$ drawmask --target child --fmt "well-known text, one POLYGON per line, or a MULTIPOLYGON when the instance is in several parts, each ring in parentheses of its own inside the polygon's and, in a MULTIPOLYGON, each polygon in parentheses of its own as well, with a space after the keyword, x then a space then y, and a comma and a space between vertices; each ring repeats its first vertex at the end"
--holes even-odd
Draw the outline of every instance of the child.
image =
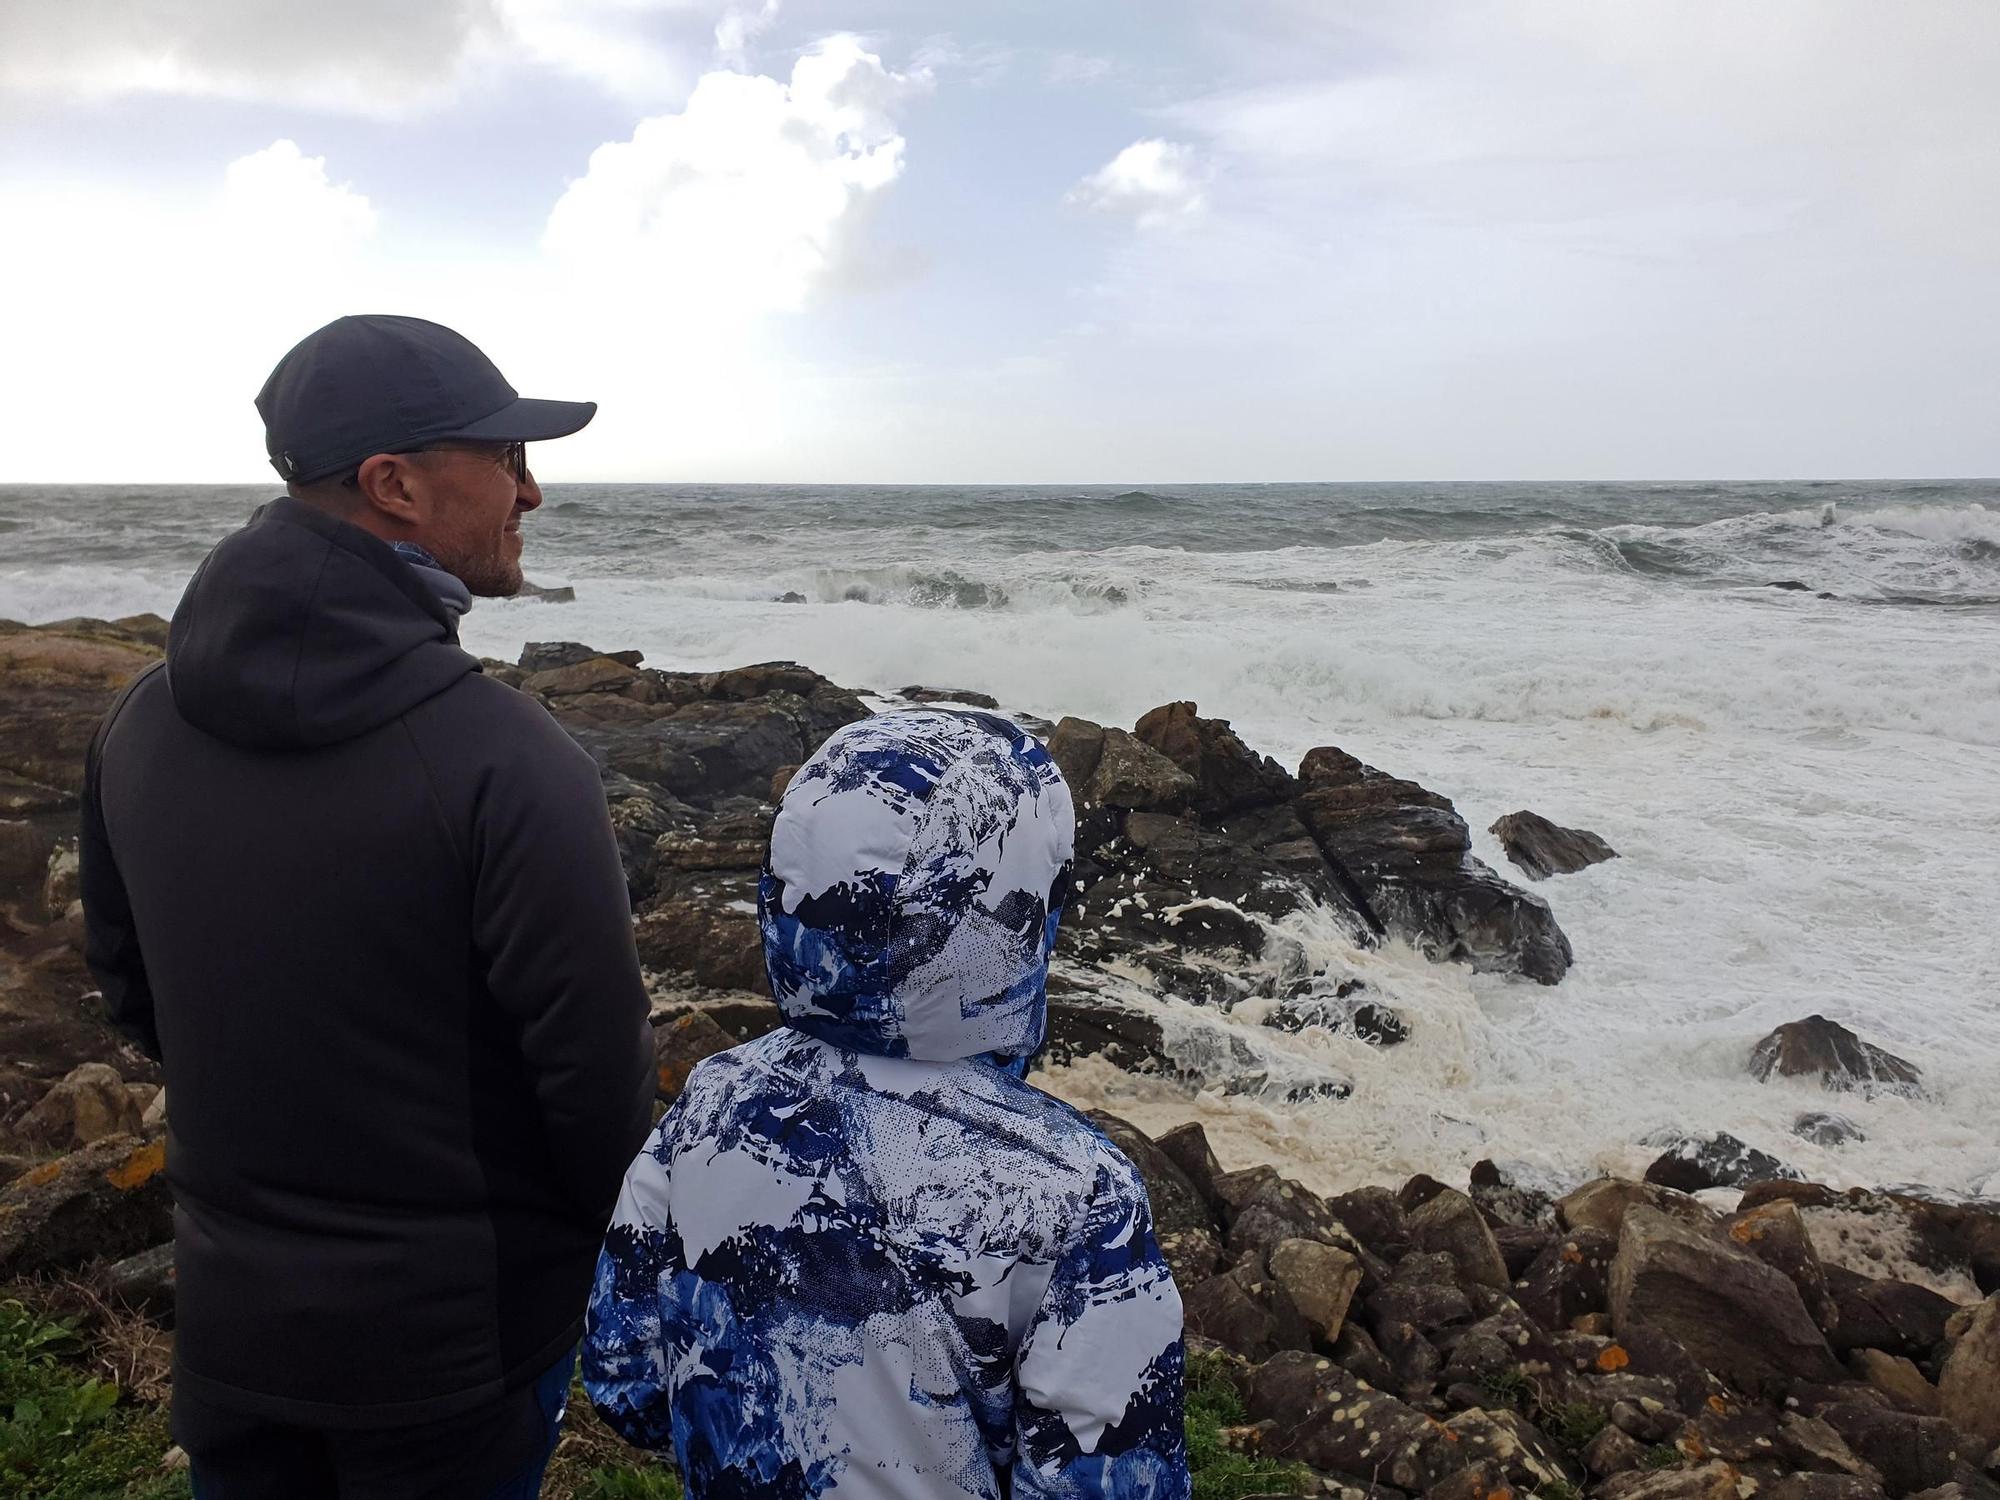
POLYGON ((925 709, 880 715, 837 732, 791 781, 776 819, 758 904, 767 964, 784 1027, 701 1063, 629 1171, 598 1268, 584 1351, 585 1386, 603 1417, 635 1445, 673 1449, 691 1500, 1000 1496, 1186 1500, 1181 1302, 1154 1239, 1144 1185, 1129 1161, 1076 1111, 1021 1081, 1045 1031, 1047 966, 1069 880, 1075 818, 1069 791, 1045 749, 1004 718, 925 709))

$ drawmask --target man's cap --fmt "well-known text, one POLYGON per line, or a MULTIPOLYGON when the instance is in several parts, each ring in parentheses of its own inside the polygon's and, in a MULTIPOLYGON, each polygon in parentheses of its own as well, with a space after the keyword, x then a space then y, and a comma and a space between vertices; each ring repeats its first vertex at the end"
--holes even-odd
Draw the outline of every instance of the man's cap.
POLYGON ((445 440, 506 442, 547 440, 572 434, 592 420, 597 403, 522 398, 487 356, 458 332, 423 319, 391 315, 355 315, 340 318, 308 335, 280 360, 256 398, 272 466, 289 482, 308 483, 346 470, 377 453, 407 451, 445 440))

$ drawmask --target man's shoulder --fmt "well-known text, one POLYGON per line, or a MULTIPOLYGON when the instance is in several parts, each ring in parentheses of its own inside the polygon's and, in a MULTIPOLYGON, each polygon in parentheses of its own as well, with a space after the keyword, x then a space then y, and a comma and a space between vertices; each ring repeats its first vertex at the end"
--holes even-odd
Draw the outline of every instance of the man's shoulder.
POLYGON ((483 758, 503 761, 518 757, 534 758, 552 753, 578 763, 594 765, 588 752, 571 737, 538 699, 476 670, 465 675, 442 691, 406 713, 405 720, 425 732, 469 740, 483 758))

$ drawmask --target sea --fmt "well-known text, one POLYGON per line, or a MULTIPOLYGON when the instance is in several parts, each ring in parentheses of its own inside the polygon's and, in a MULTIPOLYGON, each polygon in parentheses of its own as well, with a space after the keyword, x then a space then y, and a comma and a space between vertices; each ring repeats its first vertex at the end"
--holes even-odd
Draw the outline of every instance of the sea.
MULTIPOLYGON (((1677 1133, 1730 1132, 1820 1181, 2000 1196, 2000 481, 1665 484, 1313 484, 984 487, 554 485, 524 527, 529 578, 575 588, 574 602, 481 601, 463 625, 470 650, 512 660, 526 641, 579 640, 681 670, 790 658, 883 700, 909 684, 989 693, 1014 712, 1127 725, 1160 702, 1190 700, 1287 764, 1326 744, 1450 796, 1472 829, 1476 855, 1512 875, 1488 825, 1518 808, 1602 834, 1619 859, 1538 885, 1576 948, 1576 967, 1554 988, 1432 964, 1400 945, 1355 953, 1329 925, 1315 937, 1410 1020, 1411 1040, 1385 1050, 1321 1032, 1280 1034, 1241 1012, 1220 1020, 1353 1080, 1351 1096, 1290 1104, 1253 1092, 1188 1092, 1090 1059, 1043 1075, 1055 1092, 1155 1130, 1198 1117, 1229 1167, 1269 1160, 1325 1191, 1427 1171, 1450 1179, 1483 1157, 1536 1184, 1641 1168, 1677 1133), (1752 1045, 1775 1025, 1816 1013, 1838 1020, 1924 1069, 1925 1097, 1858 1097, 1746 1074, 1752 1045), (1826 1147, 1792 1134, 1799 1114, 1842 1113, 1862 1138, 1826 1147)), ((272 493, 264 487, 0 486, 0 618, 169 614, 201 555, 272 493)))

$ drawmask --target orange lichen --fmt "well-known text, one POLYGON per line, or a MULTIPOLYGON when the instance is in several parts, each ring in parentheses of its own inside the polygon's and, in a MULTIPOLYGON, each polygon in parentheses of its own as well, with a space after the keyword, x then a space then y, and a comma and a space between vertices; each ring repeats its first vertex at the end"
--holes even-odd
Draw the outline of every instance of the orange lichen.
POLYGON ((164 1169, 165 1148, 163 1142, 155 1142, 139 1148, 130 1154, 125 1161, 105 1174, 105 1180, 113 1187, 123 1191, 129 1191, 143 1186, 164 1169))
POLYGON ((1626 1368, 1630 1362, 1630 1355, 1621 1345, 1612 1344, 1599 1353, 1596 1362, 1597 1366, 1601 1371, 1610 1372, 1626 1368))
POLYGON ((61 1159, 43 1164, 25 1173, 18 1179, 21 1184, 28 1187, 40 1186, 52 1181, 58 1176, 62 1165, 61 1159))

